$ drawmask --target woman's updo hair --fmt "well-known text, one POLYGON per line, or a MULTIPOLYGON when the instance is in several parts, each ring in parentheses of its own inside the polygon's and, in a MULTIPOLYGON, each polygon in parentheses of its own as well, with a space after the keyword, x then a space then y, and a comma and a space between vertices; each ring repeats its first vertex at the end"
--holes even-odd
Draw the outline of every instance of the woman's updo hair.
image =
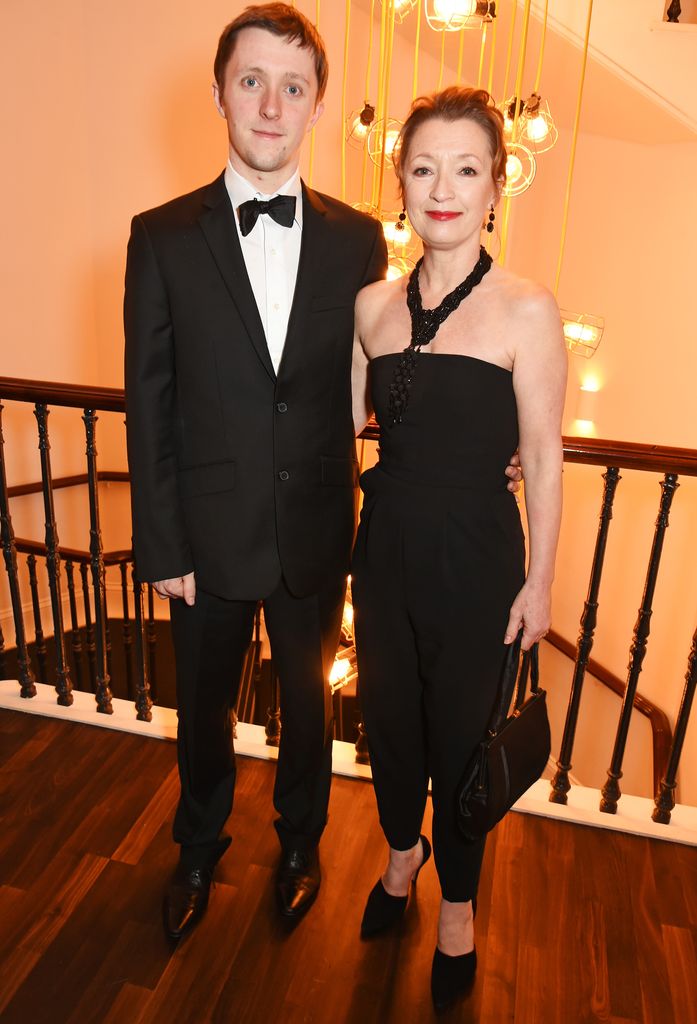
POLYGON ((430 120, 439 119, 452 122, 462 119, 474 121, 482 128, 488 139, 492 163, 492 178, 498 191, 505 182, 506 163, 507 155, 503 131, 503 116, 496 106, 490 94, 484 89, 472 87, 450 86, 438 92, 416 98, 413 102, 393 153, 393 161, 400 184, 400 192, 404 201, 404 182, 403 167, 407 160, 414 134, 421 125, 430 120))

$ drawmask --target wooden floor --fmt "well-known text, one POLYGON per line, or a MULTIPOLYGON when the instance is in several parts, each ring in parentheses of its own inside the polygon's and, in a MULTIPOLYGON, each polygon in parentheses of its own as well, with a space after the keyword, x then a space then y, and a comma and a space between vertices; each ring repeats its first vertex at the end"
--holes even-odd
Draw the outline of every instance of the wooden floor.
MULTIPOLYGON (((431 863, 424 871, 401 932, 362 944, 357 933, 366 894, 382 869, 383 851, 370 784, 338 778, 333 783, 330 821, 322 843, 323 884, 316 906, 293 931, 283 926, 274 911, 273 878, 277 849, 271 818, 272 763, 242 761, 233 820, 234 842, 220 866, 209 912, 199 928, 175 950, 167 944, 160 923, 161 892, 177 856, 169 834, 177 792, 174 745, 4 710, 0 714, 0 1020, 5 1024, 165 1024, 316 1022, 320 1024, 408 1024, 433 1020, 428 984, 438 905, 437 880, 431 863)), ((697 849, 511 813, 489 841, 481 885, 476 933, 480 967, 472 997, 443 1019, 486 1024, 580 1024, 597 1020, 617 1024, 694 1024, 697 1020, 697 849)))

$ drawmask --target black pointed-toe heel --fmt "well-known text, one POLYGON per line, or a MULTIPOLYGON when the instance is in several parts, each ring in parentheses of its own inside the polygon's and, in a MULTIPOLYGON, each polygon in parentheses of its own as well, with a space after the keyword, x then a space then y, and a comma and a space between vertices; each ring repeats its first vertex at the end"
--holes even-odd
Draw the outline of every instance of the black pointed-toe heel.
MULTIPOLYGON (((380 878, 371 891, 367 901, 361 925, 361 937, 365 939, 370 938, 390 928, 401 920, 406 910, 409 898, 408 894, 404 896, 394 896, 387 893, 380 878)), ((422 862, 415 872, 411 884, 415 886, 421 869, 431 856, 431 847, 427 838, 421 834, 420 839, 423 850, 423 857, 422 862)))
POLYGON ((431 982, 431 991, 434 1008, 439 1011, 447 1009, 460 997, 467 994, 473 986, 477 964, 476 948, 465 954, 458 956, 449 956, 443 953, 436 947, 432 963, 431 982))

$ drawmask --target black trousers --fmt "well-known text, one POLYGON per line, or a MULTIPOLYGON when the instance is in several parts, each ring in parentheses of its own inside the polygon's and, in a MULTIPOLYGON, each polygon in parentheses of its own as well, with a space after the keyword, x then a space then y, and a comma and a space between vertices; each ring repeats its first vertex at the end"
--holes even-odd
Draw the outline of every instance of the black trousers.
POLYGON ((406 851, 418 842, 426 801, 429 776, 432 784, 434 857, 444 899, 454 902, 468 901, 476 894, 485 841, 469 842, 458 831, 455 814, 456 789, 469 759, 483 735, 490 716, 505 655, 503 640, 511 603, 524 580, 523 537, 515 500, 511 494, 481 494, 454 488, 415 488, 391 480, 376 469, 362 479, 366 493, 353 559, 352 578, 361 703, 381 824, 390 847, 406 851))
MULTIPOLYGON (((174 840, 182 846, 182 861, 192 864, 215 863, 227 845, 221 834, 232 807, 236 772, 230 711, 236 702, 243 660, 251 639, 257 601, 229 601, 199 590, 191 608, 179 599, 170 603, 177 672, 178 732, 177 746, 181 793, 174 821, 174 840)), ((303 598, 293 597, 283 582, 262 602, 275 668, 279 676, 282 726, 273 802, 279 816, 275 824, 282 846, 310 846, 317 843, 326 823, 330 784, 333 723, 328 677, 338 643, 346 584, 340 578, 319 594, 303 598)))

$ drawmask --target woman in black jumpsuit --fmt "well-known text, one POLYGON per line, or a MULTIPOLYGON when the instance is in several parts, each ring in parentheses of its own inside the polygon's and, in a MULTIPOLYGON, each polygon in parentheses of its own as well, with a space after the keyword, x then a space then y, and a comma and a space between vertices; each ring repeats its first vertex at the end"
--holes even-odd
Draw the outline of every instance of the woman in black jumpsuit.
POLYGON ((409 887, 431 850, 421 833, 429 777, 432 782, 434 855, 443 898, 432 976, 434 1004, 445 1006, 470 986, 476 967, 471 918, 485 843, 466 841, 457 831, 454 796, 466 763, 486 730, 507 646, 522 626, 524 649, 544 634, 549 624, 549 593, 559 520, 561 463, 560 422, 566 363, 556 303, 546 291, 496 267, 478 241, 481 224, 499 196, 505 164, 500 117, 485 91, 453 88, 416 102, 403 130, 398 172, 410 220, 424 240, 424 256, 408 282, 378 282, 358 296, 354 383, 357 428, 372 405, 381 428, 379 463, 361 476, 364 499, 352 570, 360 691, 381 824, 390 847, 390 866, 371 892, 361 928, 366 938, 394 924, 405 911, 409 887), (520 443, 532 546, 526 583, 524 538, 516 498, 507 490, 506 465, 520 443))

